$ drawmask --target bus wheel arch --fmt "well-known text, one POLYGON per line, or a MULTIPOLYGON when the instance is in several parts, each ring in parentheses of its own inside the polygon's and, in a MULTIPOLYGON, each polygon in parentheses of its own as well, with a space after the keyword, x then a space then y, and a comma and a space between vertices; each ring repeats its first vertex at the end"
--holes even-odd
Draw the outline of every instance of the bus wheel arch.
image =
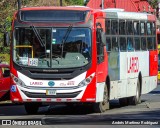
POLYGON ((136 105, 140 103, 141 103, 141 97, 142 83, 142 78, 141 71, 138 76, 136 89, 136 93, 135 96, 133 96, 128 98, 130 106, 131 105, 136 105))
POLYGON ((103 101, 101 102, 94 103, 94 112, 98 113, 102 113, 108 110, 109 108, 109 94, 110 90, 109 92, 110 88, 110 81, 109 76, 107 76, 104 87, 104 90, 103 94, 104 92, 103 97, 103 101))

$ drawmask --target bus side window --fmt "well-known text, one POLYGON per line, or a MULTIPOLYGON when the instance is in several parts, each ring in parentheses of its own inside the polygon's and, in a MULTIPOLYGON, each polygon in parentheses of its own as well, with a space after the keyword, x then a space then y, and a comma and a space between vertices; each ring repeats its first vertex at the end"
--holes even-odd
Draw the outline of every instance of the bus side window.
POLYGON ((119 24, 119 34, 121 35, 125 35, 126 34, 125 29, 126 28, 125 21, 120 21, 119 24))
POLYGON ((126 38, 124 37, 120 37, 120 50, 122 51, 126 51, 126 38))
POLYGON ((140 33, 141 35, 145 35, 146 31, 145 23, 143 22, 141 22, 140 25, 140 33))
POLYGON ((112 37, 112 51, 114 51, 118 52, 119 51, 118 42, 118 38, 116 37, 112 37))
POLYGON ((146 50, 146 39, 147 38, 143 37, 141 39, 141 48, 142 50, 146 50))
POLYGON ((152 35, 155 35, 156 33, 156 27, 155 23, 152 23, 152 35))
POLYGON ((106 37, 106 49, 107 51, 111 51, 111 41, 110 37, 106 37))
POLYGON ((134 39, 135 43, 135 50, 138 51, 140 50, 140 38, 139 37, 135 37, 134 39))
POLYGON ((147 40, 148 51, 149 50, 153 50, 154 48, 152 37, 148 37, 147 40))
POLYGON ((118 34, 118 22, 113 20, 111 26, 111 34, 118 34))
POLYGON ((156 37, 152 37, 153 44, 154 46, 154 50, 158 49, 157 48, 156 39, 156 37))
MULTIPOLYGON (((155 49, 157 49, 156 38, 155 34, 156 36, 156 26, 154 21, 152 24, 152 36, 155 36, 153 37, 152 37, 154 48, 155 49)), ((156 37, 159 38, 159 36, 156 37)), ((159 43, 159 42, 158 41, 158 43, 159 43)))
POLYGON ((138 22, 134 22, 133 26, 134 28, 134 35, 139 35, 139 23, 138 22))
POLYGON ((152 33, 152 24, 148 22, 147 25, 147 35, 151 35, 152 33))
POLYGON ((133 38, 129 37, 127 39, 127 50, 130 51, 134 51, 134 49, 133 38))
POLYGON ((105 22, 106 30, 106 34, 109 35, 111 34, 111 21, 110 20, 106 20, 105 22))
POLYGON ((131 21, 127 21, 127 34, 129 35, 133 35, 133 22, 131 21))

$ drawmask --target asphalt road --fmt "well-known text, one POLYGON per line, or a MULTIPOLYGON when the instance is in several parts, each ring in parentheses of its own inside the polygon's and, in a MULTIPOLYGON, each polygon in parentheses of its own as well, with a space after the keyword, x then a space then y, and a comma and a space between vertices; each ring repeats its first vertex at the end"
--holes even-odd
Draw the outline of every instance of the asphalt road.
MULTIPOLYGON (((144 127, 143 123, 144 125, 145 123, 145 128, 151 127, 155 127, 156 128, 160 127, 160 85, 156 88, 156 89, 149 93, 144 95, 142 95, 142 103, 138 105, 134 106, 120 106, 117 100, 111 102, 111 109, 109 110, 105 113, 99 114, 101 113, 93 113, 93 111, 90 106, 80 106, 68 107, 64 105, 59 105, 55 106, 53 105, 49 107, 41 107, 38 112, 37 115, 27 115, 24 109, 24 105, 16 105, 8 103, 4 103, 0 105, 0 119, 7 120, 13 119, 17 119, 21 121, 26 121, 26 119, 33 119, 38 122, 39 120, 41 124, 46 124, 42 126, 45 127, 52 127, 56 128, 63 127, 74 127, 79 128, 79 127, 96 128, 97 126, 102 128, 108 126, 108 125, 113 128, 116 127, 120 128, 125 126, 126 127, 130 128, 131 127, 144 127)), ((39 127, 41 126, 36 126, 39 127)))

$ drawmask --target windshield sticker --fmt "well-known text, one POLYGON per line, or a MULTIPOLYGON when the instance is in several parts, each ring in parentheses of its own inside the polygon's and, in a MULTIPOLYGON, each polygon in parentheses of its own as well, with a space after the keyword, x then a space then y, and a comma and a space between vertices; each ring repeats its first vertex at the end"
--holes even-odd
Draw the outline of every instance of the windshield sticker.
POLYGON ((52 39, 52 44, 56 44, 56 39, 52 39))
POLYGON ((19 60, 20 64, 27 65, 28 63, 28 57, 19 57, 19 60))
POLYGON ((52 32, 56 32, 56 29, 53 29, 52 32))
POLYGON ((28 65, 29 66, 38 66, 38 58, 29 58, 28 65))
POLYGON ((50 53, 50 49, 49 51, 47 48, 46 53, 50 53))

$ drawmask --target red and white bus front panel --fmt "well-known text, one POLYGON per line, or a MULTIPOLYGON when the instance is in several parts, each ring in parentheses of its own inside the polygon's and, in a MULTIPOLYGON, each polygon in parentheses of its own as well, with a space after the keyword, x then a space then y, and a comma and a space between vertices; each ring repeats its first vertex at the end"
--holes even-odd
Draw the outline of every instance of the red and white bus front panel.
MULTIPOLYGON (((89 74, 87 73, 89 72, 85 72, 74 78, 70 80, 35 80, 28 77, 17 71, 18 78, 16 77, 12 74, 12 78, 15 84, 11 86, 11 100, 15 102, 95 102, 96 100, 96 80, 95 73, 89 74)), ((101 98, 102 97, 101 99, 103 99, 102 94, 101 98)))
POLYGON ((151 91, 155 88, 157 87, 157 71, 156 73, 157 68, 157 64, 156 55, 157 57, 156 51, 141 51, 137 52, 118 52, 110 53, 109 56, 109 75, 111 79, 111 86, 110 99, 115 99, 124 97, 135 96, 136 92, 138 77, 140 73, 142 77, 142 87, 141 94, 143 94, 147 93, 151 91))

